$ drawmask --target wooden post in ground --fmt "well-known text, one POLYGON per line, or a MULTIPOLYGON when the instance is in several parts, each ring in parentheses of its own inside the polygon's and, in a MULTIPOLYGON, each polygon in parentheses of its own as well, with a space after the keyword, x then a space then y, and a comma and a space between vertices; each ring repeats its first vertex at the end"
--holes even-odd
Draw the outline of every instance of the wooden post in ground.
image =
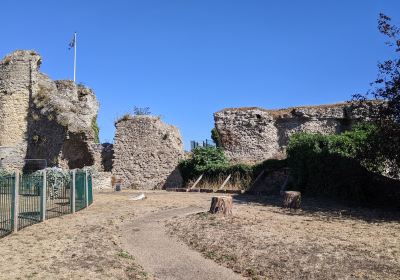
POLYGON ((71 212, 71 213, 75 213, 76 211, 76 199, 75 201, 76 193, 76 170, 73 170, 72 173, 72 184, 70 194, 71 212))
POLYGON ((40 219, 41 221, 45 221, 46 217, 46 208, 47 196, 46 198, 47 192, 47 179, 46 170, 43 170, 42 175, 43 178, 41 191, 40 194, 40 219))
POLYGON ((211 205, 210 209, 210 213, 215 214, 222 213, 220 214, 228 215, 232 215, 233 200, 231 196, 215 196, 217 197, 212 197, 211 205))
POLYGON ((14 185, 12 191, 12 218, 13 216, 12 222, 12 226, 13 232, 17 232, 18 230, 18 225, 19 205, 19 186, 20 176, 19 172, 15 172, 14 175, 15 179, 14 181, 14 185))
POLYGON ((285 191, 283 194, 283 207, 293 209, 299 209, 301 205, 301 193, 296 191, 285 191))
POLYGON ((196 187, 203 177, 204 174, 201 174, 198 179, 197 179, 193 185, 190 189, 194 189, 196 187))
POLYGON ((223 190, 226 184, 227 184, 231 177, 231 174, 228 175, 230 176, 228 176, 220 187, 219 190, 223 190))

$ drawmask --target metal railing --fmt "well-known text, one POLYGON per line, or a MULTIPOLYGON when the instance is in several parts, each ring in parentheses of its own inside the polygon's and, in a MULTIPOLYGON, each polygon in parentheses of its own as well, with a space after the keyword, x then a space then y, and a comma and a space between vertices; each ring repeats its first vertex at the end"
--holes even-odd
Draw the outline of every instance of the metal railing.
POLYGON ((12 215, 13 211, 12 206, 13 208, 13 188, 15 184, 14 180, 16 180, 14 176, 7 175, 0 177, 0 238, 12 232, 12 222, 13 217, 12 215))
POLYGON ((38 174, 18 174, 0 175, 0 238, 31 225, 41 222, 48 219, 75 212, 84 209, 93 203, 92 177, 91 173, 87 171, 75 170, 71 171, 67 177, 60 177, 49 181, 45 170, 38 174))

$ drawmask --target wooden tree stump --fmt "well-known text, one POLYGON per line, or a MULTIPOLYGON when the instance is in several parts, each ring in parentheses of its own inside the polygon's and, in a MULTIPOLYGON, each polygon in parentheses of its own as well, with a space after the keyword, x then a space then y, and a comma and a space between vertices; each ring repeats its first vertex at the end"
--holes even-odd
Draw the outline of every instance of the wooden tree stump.
POLYGON ((283 192, 283 207, 293 209, 299 209, 301 204, 301 193, 296 191, 287 191, 283 192))
POLYGON ((215 196, 217 197, 212 197, 212 200, 210 209, 210 213, 215 214, 216 214, 220 213, 226 215, 232 215, 233 200, 231 196, 215 196))

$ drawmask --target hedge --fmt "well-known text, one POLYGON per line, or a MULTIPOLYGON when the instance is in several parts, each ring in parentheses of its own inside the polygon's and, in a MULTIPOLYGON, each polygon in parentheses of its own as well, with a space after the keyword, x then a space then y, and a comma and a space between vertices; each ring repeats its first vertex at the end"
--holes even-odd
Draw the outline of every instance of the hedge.
POLYGON ((227 176, 230 174, 235 174, 235 180, 242 180, 247 182, 249 177, 254 180, 262 170, 266 169, 273 170, 279 169, 287 166, 286 160, 277 160, 271 159, 255 165, 243 164, 230 164, 222 149, 213 147, 201 147, 194 150, 190 158, 180 162, 179 167, 185 184, 191 180, 194 180, 202 174, 209 179, 218 179, 222 176, 227 176))
POLYGON ((380 170, 383 167, 378 165, 368 156, 371 142, 376 129, 370 125, 357 126, 354 130, 337 135, 326 135, 301 133, 293 135, 290 140, 287 151, 288 157, 288 164, 291 170, 294 180, 295 189, 299 190, 306 195, 321 196, 338 199, 356 204, 371 206, 383 206, 400 207, 400 182, 396 180, 385 177, 372 171, 380 170))

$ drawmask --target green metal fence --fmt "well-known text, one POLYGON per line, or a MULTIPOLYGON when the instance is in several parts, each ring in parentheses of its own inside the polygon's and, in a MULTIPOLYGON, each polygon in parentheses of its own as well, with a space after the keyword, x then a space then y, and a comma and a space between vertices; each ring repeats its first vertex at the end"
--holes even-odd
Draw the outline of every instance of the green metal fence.
POLYGON ((78 171, 71 171, 69 176, 58 178, 54 178, 49 182, 47 172, 30 174, 14 175, 0 175, 0 238, 5 236, 13 232, 42 221, 48 219, 84 209, 93 203, 92 176, 89 171, 76 170, 78 171))
POLYGON ((43 187, 43 175, 22 174, 24 175, 20 175, 19 181, 19 185, 18 222, 18 230, 23 228, 41 222, 41 214, 40 203, 41 191, 43 187))
POLYGON ((12 205, 13 205, 12 201, 13 197, 13 189, 15 185, 15 177, 11 175, 8 175, 0 177, 0 238, 9 234, 13 231, 13 225, 12 221, 13 217, 12 213, 13 213, 12 205))
POLYGON ((80 211, 86 207, 86 193, 85 189, 86 183, 86 173, 83 171, 77 171, 75 177, 75 207, 76 211, 80 211))
POLYGON ((70 193, 72 186, 72 175, 68 178, 60 177, 62 178, 56 178, 52 181, 46 180, 46 219, 57 217, 66 214, 71 213, 71 205, 70 207, 71 201, 70 193))
POLYGON ((88 203, 90 206, 93 202, 93 189, 92 180, 92 176, 88 175, 90 176, 87 176, 88 186, 88 203))

